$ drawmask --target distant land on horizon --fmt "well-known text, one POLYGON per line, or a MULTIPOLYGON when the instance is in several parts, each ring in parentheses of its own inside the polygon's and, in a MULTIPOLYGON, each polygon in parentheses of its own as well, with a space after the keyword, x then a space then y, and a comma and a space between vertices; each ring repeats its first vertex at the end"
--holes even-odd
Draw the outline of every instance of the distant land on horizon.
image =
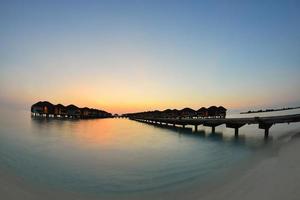
POLYGON ((286 110, 299 109, 300 107, 300 106, 296 107, 291 107, 283 108, 273 109, 269 109, 261 110, 263 109, 259 110, 250 110, 246 112, 240 112, 240 114, 245 114, 256 113, 269 112, 282 111, 286 110))

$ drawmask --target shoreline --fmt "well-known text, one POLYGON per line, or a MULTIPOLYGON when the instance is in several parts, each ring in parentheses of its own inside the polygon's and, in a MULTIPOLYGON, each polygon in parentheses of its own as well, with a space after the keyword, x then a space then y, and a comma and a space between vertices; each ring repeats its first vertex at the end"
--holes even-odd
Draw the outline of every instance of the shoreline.
POLYGON ((178 191, 164 191, 153 194, 140 194, 142 197, 137 194, 129 194, 125 196, 113 197, 98 197, 90 195, 67 191, 58 190, 50 188, 41 187, 29 184, 28 182, 4 169, 0 168, 0 195, 6 199, 29 199, 33 200, 38 199, 74 199, 78 200, 83 199, 154 199, 152 198, 161 199, 201 199, 208 200, 231 199, 273 199, 297 199, 300 195, 298 188, 300 185, 300 159, 297 154, 300 150, 300 131, 295 131, 278 136, 276 140, 271 142, 265 149, 261 149, 256 152, 253 158, 242 163, 227 174, 215 183, 209 182, 200 187, 196 180, 190 188, 185 187, 181 188, 179 186, 178 191))
POLYGON ((300 185, 300 160, 298 153, 300 150, 300 132, 298 131, 293 134, 289 134, 280 136, 280 141, 276 141, 276 144, 270 144, 273 145, 257 153, 261 154, 253 158, 253 163, 248 162, 250 166, 241 166, 236 173, 233 172, 229 173, 228 178, 222 182, 223 185, 213 189, 211 193, 207 193, 197 199, 212 200, 226 199, 237 200, 243 199, 246 200, 258 199, 269 200, 282 200, 280 199, 296 200, 300 195, 299 187, 300 185), (233 175, 232 180, 227 179, 233 175))
POLYGON ((272 112, 283 111, 290 110, 299 109, 300 107, 294 107, 290 108, 286 108, 272 109, 259 110, 255 110, 251 111, 252 110, 240 112, 240 114, 252 114, 259 113, 272 112))

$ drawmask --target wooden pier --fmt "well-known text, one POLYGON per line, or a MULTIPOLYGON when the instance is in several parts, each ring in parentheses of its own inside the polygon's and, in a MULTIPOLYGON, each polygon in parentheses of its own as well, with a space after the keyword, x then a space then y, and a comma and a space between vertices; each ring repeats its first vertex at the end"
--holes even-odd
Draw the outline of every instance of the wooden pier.
POLYGON ((225 124, 227 128, 235 128, 235 136, 238 137, 239 132, 239 128, 247 124, 258 124, 258 129, 265 129, 264 135, 267 139, 269 135, 269 130, 272 125, 280 123, 287 123, 300 122, 300 114, 294 114, 292 115, 275 116, 267 117, 262 117, 240 118, 209 118, 195 119, 161 118, 130 118, 130 119, 138 121, 156 124, 175 126, 178 125, 184 127, 188 125, 194 126, 196 131, 198 130, 198 126, 201 125, 211 127, 214 134, 215 128, 220 125, 225 124))

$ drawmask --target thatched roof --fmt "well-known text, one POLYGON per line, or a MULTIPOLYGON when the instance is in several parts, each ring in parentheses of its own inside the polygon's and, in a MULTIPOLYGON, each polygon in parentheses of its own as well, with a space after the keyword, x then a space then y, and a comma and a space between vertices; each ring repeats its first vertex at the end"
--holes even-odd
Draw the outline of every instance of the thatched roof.
POLYGON ((196 111, 200 112, 206 112, 208 109, 204 107, 202 107, 196 111))
POLYGON ((71 104, 67 106, 65 106, 61 104, 54 105, 47 101, 39 101, 31 106, 31 111, 33 111, 33 108, 36 107, 41 107, 42 109, 46 106, 48 109, 48 113, 50 113, 54 112, 54 108, 66 109, 67 111, 76 112, 80 110, 81 111, 86 110, 93 111, 93 113, 97 114, 99 113, 107 115, 111 115, 112 114, 105 111, 96 109, 91 109, 87 107, 81 108, 80 108, 75 105, 71 104))
POLYGON ((76 106, 72 104, 70 106, 69 104, 66 108, 69 110, 76 110, 80 109, 76 106))
POLYGON ((175 114, 178 114, 179 112, 179 110, 175 109, 174 109, 171 111, 175 114))
POLYGON ((63 109, 61 108, 65 108, 65 106, 61 104, 57 104, 56 106, 55 104, 55 107, 63 109))
POLYGON ((172 110, 171 109, 167 109, 163 111, 161 112, 163 113, 172 113, 172 110))
POLYGON ((40 101, 32 105, 32 107, 36 106, 43 107, 45 106, 50 107, 54 105, 47 101, 40 101))
POLYGON ((226 112, 228 110, 222 106, 219 106, 218 109, 220 111, 226 112))
POLYGON ((213 110, 214 111, 218 109, 219 108, 215 106, 211 106, 207 109, 210 111, 213 110))
POLYGON ((185 108, 179 111, 183 112, 196 112, 196 111, 190 108, 185 108))
POLYGON ((84 110, 87 111, 85 110, 90 110, 90 108, 86 107, 81 108, 79 109, 83 111, 84 110))

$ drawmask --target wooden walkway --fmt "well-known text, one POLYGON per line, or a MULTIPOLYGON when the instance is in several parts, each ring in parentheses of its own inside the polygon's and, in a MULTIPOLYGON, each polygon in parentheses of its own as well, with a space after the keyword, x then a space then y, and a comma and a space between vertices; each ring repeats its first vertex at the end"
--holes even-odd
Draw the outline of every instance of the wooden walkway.
POLYGON ((212 128, 212 132, 215 133, 215 127, 220 125, 225 124, 227 128, 235 128, 235 135, 237 138, 239 128, 247 124, 258 124, 258 129, 265 129, 265 138, 268 138, 269 132, 270 127, 275 124, 282 123, 287 123, 300 122, 300 114, 294 114, 292 115, 275 116, 267 117, 262 117, 240 118, 212 118, 190 119, 183 119, 161 118, 130 118, 130 119, 138 121, 156 124, 161 124, 173 126, 179 125, 183 127, 190 125, 194 126, 196 131, 197 131, 199 125, 207 126, 212 128))

